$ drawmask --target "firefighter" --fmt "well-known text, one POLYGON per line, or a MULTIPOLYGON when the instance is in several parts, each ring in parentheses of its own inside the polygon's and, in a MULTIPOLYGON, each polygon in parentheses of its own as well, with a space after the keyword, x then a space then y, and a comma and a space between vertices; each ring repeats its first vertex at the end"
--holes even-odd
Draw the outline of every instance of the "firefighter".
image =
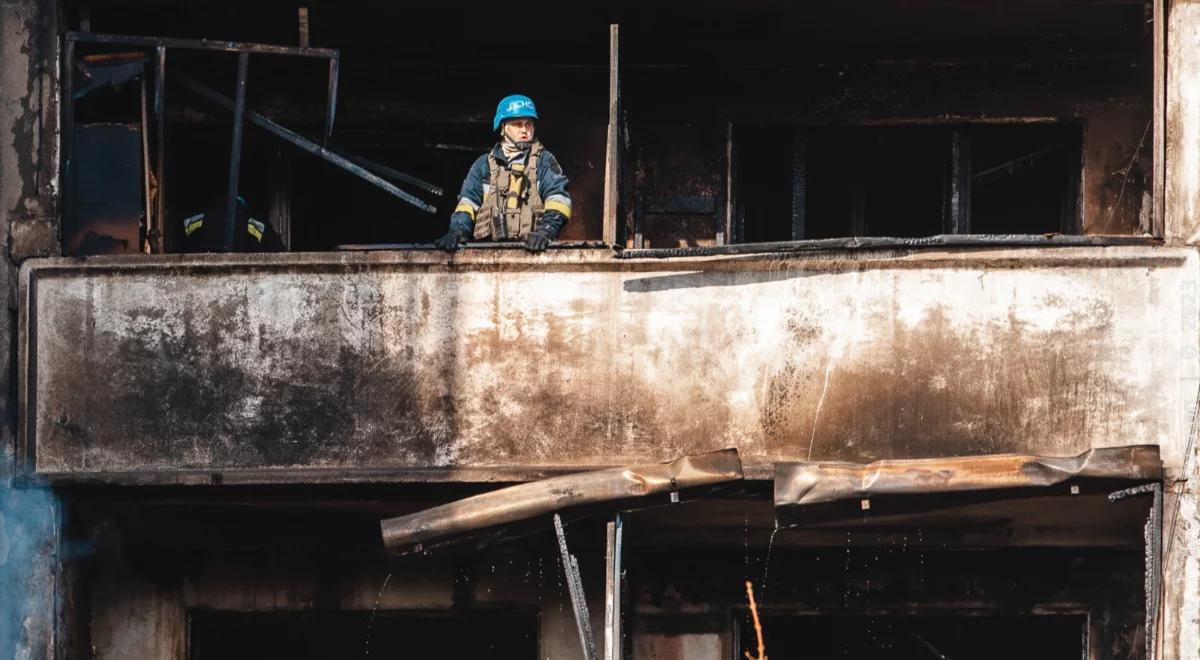
POLYGON ((469 170, 461 189, 459 201, 450 219, 449 231, 434 242, 437 247, 453 252, 468 240, 523 241, 525 249, 535 252, 543 251, 556 237, 571 215, 571 200, 567 190, 568 180, 554 156, 535 139, 537 112, 532 99, 522 95, 510 95, 500 101, 493 122, 493 131, 499 133, 499 141, 490 152, 479 157, 469 170))
MULTIPOLYGON (((225 234, 226 201, 224 192, 211 196, 207 211, 186 217, 183 222, 185 238, 182 251, 196 253, 223 251, 225 234)), ((247 201, 239 195, 235 203, 234 252, 279 252, 285 250, 282 241, 271 225, 251 217, 247 201)))

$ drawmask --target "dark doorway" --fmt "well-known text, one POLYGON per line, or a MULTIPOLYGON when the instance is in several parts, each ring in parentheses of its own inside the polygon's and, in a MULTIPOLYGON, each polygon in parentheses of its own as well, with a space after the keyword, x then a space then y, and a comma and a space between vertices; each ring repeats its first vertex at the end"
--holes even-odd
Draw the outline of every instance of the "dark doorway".
MULTIPOLYGON (((1083 657, 1086 620, 1084 616, 1058 615, 1048 616, 898 616, 816 615, 811 616, 767 614, 762 620, 767 653, 771 658, 803 658, 807 660, 922 660, 955 659, 968 658, 975 660, 1060 660, 1083 657)), ((753 627, 739 617, 741 648, 753 648, 755 637, 753 627)))
POLYGON ((285 612, 253 613, 197 611, 190 616, 190 660, 326 660, 334 658, 493 658, 502 659, 536 658, 538 651, 538 618, 535 612, 490 611, 446 612, 357 612, 285 612))

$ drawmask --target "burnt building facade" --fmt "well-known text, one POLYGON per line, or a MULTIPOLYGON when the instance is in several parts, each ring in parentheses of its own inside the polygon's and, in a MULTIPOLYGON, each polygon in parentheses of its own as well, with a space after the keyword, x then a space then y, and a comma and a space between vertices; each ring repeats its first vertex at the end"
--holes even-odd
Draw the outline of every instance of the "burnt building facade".
POLYGON ((1200 112, 1200 11, 1193 2, 939 2, 586 4, 585 19, 565 21, 563 7, 397 7, 383 3, 2 0, 0 11, 0 221, 8 239, 0 270, 8 297, 3 487, 0 491, 0 656, 72 660, 350 657, 737 658, 765 647, 770 657, 1185 659, 1200 653, 1200 523, 1197 519, 1195 434, 1200 381, 1200 112), (574 213, 557 245, 542 254, 482 243, 449 256, 429 245, 444 230, 466 167, 489 146, 495 100, 517 90, 538 100, 540 133, 570 177, 574 213), (196 247, 188 218, 235 197, 279 239, 279 252, 196 247))

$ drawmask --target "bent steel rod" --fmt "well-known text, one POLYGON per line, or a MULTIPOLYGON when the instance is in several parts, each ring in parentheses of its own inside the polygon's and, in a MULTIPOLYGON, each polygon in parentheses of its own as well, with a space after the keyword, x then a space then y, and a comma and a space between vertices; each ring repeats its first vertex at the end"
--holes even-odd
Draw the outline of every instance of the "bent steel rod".
POLYGON ((433 184, 385 165, 377 163, 359 155, 337 151, 337 153, 352 162, 389 179, 409 184, 438 196, 444 195, 443 189, 433 184))
MULTIPOLYGON (((248 121, 308 152, 325 160, 367 181, 400 199, 428 213, 437 213, 437 208, 398 188, 386 180, 362 167, 351 162, 344 157, 282 126, 254 111, 246 110, 245 114, 248 121)), ((230 111, 234 109, 234 101, 189 76, 179 73, 175 79, 186 88, 212 103, 230 111)))

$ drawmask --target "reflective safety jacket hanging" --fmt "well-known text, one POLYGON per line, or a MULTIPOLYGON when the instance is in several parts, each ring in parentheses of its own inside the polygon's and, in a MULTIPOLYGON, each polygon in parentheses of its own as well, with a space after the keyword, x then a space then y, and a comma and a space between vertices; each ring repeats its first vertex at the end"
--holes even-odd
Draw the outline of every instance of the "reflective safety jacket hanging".
POLYGON ((475 219, 474 238, 478 240, 490 238, 494 240, 523 239, 537 226, 545 212, 545 205, 539 193, 537 176, 538 160, 543 148, 540 142, 534 142, 524 162, 517 161, 507 165, 499 160, 495 151, 488 156, 489 181, 475 219))

